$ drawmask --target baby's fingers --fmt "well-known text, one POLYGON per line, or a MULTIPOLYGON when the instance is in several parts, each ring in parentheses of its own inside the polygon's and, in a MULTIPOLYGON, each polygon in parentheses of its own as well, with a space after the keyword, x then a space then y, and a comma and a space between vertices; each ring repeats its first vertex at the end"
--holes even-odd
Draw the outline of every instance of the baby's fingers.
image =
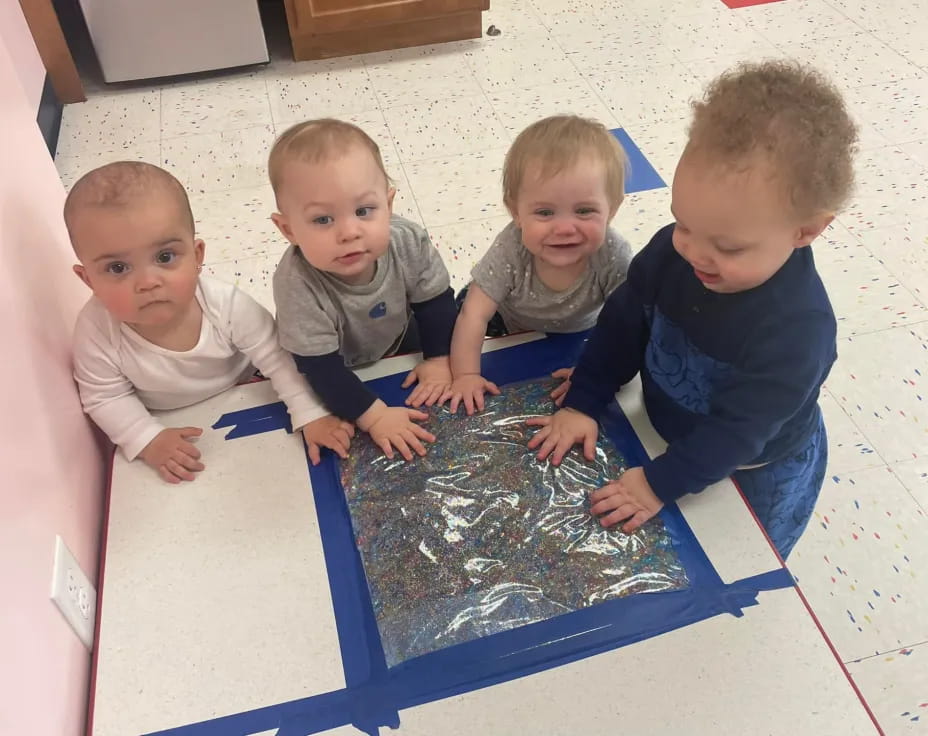
POLYGON ((347 458, 348 452, 350 445, 350 440, 344 432, 340 433, 337 429, 332 435, 325 440, 321 442, 322 445, 335 452, 339 457, 343 459, 347 458))
POLYGON ((202 456, 200 450, 193 444, 189 442, 181 440, 177 447, 177 450, 194 459, 198 459, 202 456))
POLYGON ((311 441, 307 443, 307 448, 310 459, 313 466, 317 465, 321 462, 320 447, 316 443, 311 441))
POLYGON ((551 374, 553 378, 567 379, 571 377, 573 372, 573 368, 562 368, 555 371, 551 374))
POLYGON ((620 493, 621 486, 618 481, 612 481, 592 492, 589 497, 592 504, 595 504, 602 500, 613 496, 620 493))
MULTIPOLYGON (((434 435, 423 427, 416 424, 411 424, 408 431, 415 437, 430 443, 435 441, 436 439, 434 435)), ((419 454, 424 454, 424 447, 423 452, 419 454)))
POLYGON ((202 471, 205 467, 203 463, 199 461, 200 455, 196 448, 192 448, 196 454, 191 454, 185 450, 186 443, 176 449, 172 455, 171 459, 175 461, 185 469, 196 472, 202 471))
POLYGON ((181 464, 171 457, 165 464, 168 471, 181 480, 192 481, 196 478, 195 477, 192 472, 183 467, 181 464))
POLYGON ((537 459, 541 461, 548 459, 551 453, 555 451, 558 445, 558 438, 550 432, 541 443, 537 453, 537 459))
POLYGON ((393 438, 392 443, 406 461, 411 461, 413 458, 409 445, 402 435, 393 438))
POLYGON ((532 426, 541 426, 541 429, 536 432, 531 438, 527 446, 530 449, 534 449, 540 445, 551 434, 551 428, 546 421, 543 424, 538 421, 541 419, 550 419, 547 417, 540 417, 527 420, 525 424, 532 426))
POLYGON ((407 415, 410 421, 424 421, 428 419, 429 415, 423 411, 412 409, 407 409, 407 415))
POLYGON ((626 504, 630 503, 629 499, 623 494, 614 491, 613 495, 609 495, 594 501, 591 494, 591 508, 590 510, 593 515, 599 516, 610 512, 626 504))
POLYGON ((652 517, 645 510, 640 510, 632 516, 622 528, 622 531, 628 534, 634 533, 636 531, 652 517))
POLYGON ((167 469, 166 465, 162 465, 157 468, 158 475, 166 482, 173 484, 177 484, 181 482, 181 479, 167 469))
MULTIPOLYGON (((350 448, 351 442, 354 435, 353 428, 349 430, 341 426, 335 430, 332 435, 334 444, 335 444, 342 448, 347 452, 350 448)), ((337 449, 333 447, 332 449, 337 449)))
POLYGON ((640 507, 630 502, 625 502, 619 506, 612 512, 600 518, 601 525, 605 527, 610 527, 621 522, 634 517, 639 512, 645 513, 640 507))
POLYGON ((590 461, 594 460, 595 456, 596 437, 595 434, 587 434, 583 439, 583 443, 584 455, 587 460, 590 461))
POLYGON ((384 438, 376 442, 386 457, 391 460, 394 458, 393 446, 388 438, 384 438))
POLYGON ((417 408, 421 406, 424 402, 429 393, 428 386, 421 383, 419 383, 410 395, 405 402, 406 406, 417 408))
POLYGON ((446 384, 439 383, 434 385, 428 395, 424 402, 426 406, 440 405, 441 401, 441 398, 448 387, 446 384))

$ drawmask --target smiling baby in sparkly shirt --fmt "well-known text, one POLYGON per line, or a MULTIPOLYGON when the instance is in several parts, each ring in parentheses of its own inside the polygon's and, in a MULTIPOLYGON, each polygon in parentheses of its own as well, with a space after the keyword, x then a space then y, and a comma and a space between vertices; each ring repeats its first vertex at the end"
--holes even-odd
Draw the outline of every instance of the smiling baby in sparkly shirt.
MULTIPOLYGON (((468 414, 483 409, 485 392, 498 393, 497 386, 480 375, 481 347, 489 322, 498 326, 501 334, 532 330, 549 333, 573 333, 591 329, 606 298, 625 278, 632 253, 629 244, 609 226, 623 200, 627 160, 620 143, 601 123, 573 115, 557 115, 537 121, 521 132, 506 155, 503 171, 503 199, 512 219, 473 269, 456 325, 451 350, 451 366, 455 382, 442 400, 450 399, 453 413, 463 403, 468 414)), ((558 403, 570 384, 566 379, 551 395, 558 403)), ((571 369, 563 368, 554 376, 569 379, 571 369)))

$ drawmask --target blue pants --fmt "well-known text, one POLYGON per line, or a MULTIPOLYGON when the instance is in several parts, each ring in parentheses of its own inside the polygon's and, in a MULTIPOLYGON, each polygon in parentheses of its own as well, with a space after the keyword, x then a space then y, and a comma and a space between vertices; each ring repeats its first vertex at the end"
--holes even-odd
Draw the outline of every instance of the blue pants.
POLYGON ((781 556, 786 559, 805 528, 811 516, 825 477, 827 458, 827 439, 823 418, 819 410, 818 424, 805 446, 796 453, 756 469, 739 471, 734 474, 735 479, 781 556))

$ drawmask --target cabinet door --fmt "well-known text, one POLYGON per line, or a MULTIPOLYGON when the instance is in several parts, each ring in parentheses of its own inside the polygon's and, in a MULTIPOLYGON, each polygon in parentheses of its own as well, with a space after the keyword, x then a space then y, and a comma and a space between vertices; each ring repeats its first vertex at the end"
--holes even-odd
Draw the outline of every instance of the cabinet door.
POLYGON ((285 0, 288 21, 295 59, 321 58, 479 37, 481 33, 481 12, 489 8, 489 0, 285 0))

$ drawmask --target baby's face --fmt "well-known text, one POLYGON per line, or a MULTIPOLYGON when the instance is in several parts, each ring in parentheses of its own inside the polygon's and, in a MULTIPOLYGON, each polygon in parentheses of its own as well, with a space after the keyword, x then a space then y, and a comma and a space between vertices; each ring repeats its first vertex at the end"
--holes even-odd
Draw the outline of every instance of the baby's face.
POLYGON ((184 315, 195 297, 199 266, 203 263, 204 243, 196 239, 184 215, 176 201, 168 193, 154 192, 124 205, 100 207, 88 206, 76 214, 71 224, 72 240, 81 265, 75 266, 75 271, 116 319, 136 327, 167 326, 184 315))
POLYGON ((803 221, 792 215, 784 200, 782 189, 770 175, 769 165, 761 161, 738 171, 710 164, 697 155, 685 153, 677 167, 672 189, 672 210, 676 223, 673 239, 675 250, 694 268, 694 273, 707 289, 720 293, 738 293, 763 284, 782 267, 796 248, 809 245, 831 221, 831 216, 821 215, 803 221))
POLYGON ((513 219, 521 230, 523 244, 534 257, 551 266, 568 268, 586 261, 604 242, 606 229, 612 214, 606 191, 605 169, 602 163, 590 158, 581 158, 575 165, 547 178, 541 177, 537 167, 529 166, 521 183, 516 201, 511 208, 513 219))
POLYGON ((371 152, 361 146, 354 146, 343 154, 318 163, 295 161, 286 162, 278 189, 279 212, 273 215, 274 221, 287 239, 298 247, 308 262, 317 269, 330 273, 347 283, 361 284, 370 282, 375 272, 377 259, 387 251, 390 238, 390 219, 395 191, 389 184, 371 152))

